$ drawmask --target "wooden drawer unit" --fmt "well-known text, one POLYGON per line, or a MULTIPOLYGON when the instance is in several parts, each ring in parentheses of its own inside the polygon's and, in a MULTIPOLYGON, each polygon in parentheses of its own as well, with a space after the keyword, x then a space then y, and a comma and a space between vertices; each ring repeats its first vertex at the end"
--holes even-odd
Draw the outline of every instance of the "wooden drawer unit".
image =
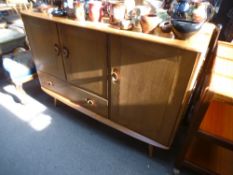
POLYGON ((64 97, 69 99, 74 103, 86 108, 104 117, 107 117, 108 113, 108 101, 105 99, 96 95, 90 93, 86 91, 76 87, 69 84, 50 75, 40 72, 39 73, 39 77, 42 88, 43 87, 59 94, 64 97))

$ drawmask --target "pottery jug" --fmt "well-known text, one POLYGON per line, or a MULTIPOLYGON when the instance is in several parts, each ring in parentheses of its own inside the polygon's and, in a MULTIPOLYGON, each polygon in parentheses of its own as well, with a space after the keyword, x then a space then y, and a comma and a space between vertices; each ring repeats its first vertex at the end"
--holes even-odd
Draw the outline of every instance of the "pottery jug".
POLYGON ((149 33, 153 31, 159 24, 160 23, 162 22, 162 19, 155 15, 149 14, 151 15, 147 15, 141 16, 140 24, 141 24, 143 34, 144 33, 149 33))
POLYGON ((109 4, 109 10, 110 24, 117 25, 115 24, 120 24, 120 22, 124 20, 125 16, 126 9, 125 5, 123 1, 110 1, 109 4))
POLYGON ((203 23, 210 20, 213 16, 215 12, 215 10, 212 4, 208 2, 200 0, 178 0, 174 2, 169 10, 171 15, 172 19, 186 21, 192 22, 203 23))
POLYGON ((102 9, 103 11, 102 6, 102 2, 100 1, 91 1, 87 4, 89 4, 89 20, 95 22, 96 22, 100 21, 103 14, 102 11, 103 13, 102 9))

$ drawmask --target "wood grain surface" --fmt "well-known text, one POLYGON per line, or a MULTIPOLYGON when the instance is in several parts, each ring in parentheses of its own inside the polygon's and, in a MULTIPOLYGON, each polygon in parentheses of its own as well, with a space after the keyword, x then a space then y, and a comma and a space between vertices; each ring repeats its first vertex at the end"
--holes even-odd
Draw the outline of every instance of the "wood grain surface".
POLYGON ((66 77, 64 70, 63 62, 60 51, 60 44, 57 31, 56 25, 54 22, 50 22, 45 20, 37 19, 30 17, 26 16, 22 16, 23 20, 26 25, 25 26, 26 32, 32 52, 34 61, 36 65, 37 70, 39 71, 48 73, 65 81, 66 77), (56 45, 59 53, 55 53, 55 45, 56 45))
POLYGON ((217 101, 213 101, 210 105, 206 114, 201 124, 200 129, 214 136, 215 136, 231 141, 233 145, 233 105, 230 105, 230 104, 217 101))
POLYGON ((207 140, 200 138, 195 138, 192 143, 190 148, 186 155, 186 160, 187 160, 194 165, 196 165, 206 173, 201 172, 203 173, 201 174, 210 174, 217 175, 215 174, 222 175, 232 175, 233 173, 233 168, 232 164, 233 160, 233 153, 232 151, 217 145, 212 142, 210 142, 207 140))
POLYGON ((176 129, 176 124, 181 118, 179 112, 194 65, 197 56, 195 53, 182 50, 173 47, 167 46, 166 47, 159 44, 150 43, 143 41, 117 36, 110 36, 110 58, 112 72, 116 71, 119 75, 119 81, 111 83, 111 110, 110 119, 144 135, 150 138, 154 139, 169 147, 176 129))
POLYGON ((61 44, 61 48, 64 49, 64 48, 68 50, 68 56, 63 58, 68 82, 78 87, 96 94, 102 97, 107 98, 107 49, 106 44, 107 46, 106 34, 96 31, 80 28, 75 27, 61 24, 58 24, 59 33, 61 44))
POLYGON ((233 43, 219 42, 218 41, 218 46, 216 62, 214 68, 212 72, 212 77, 209 89, 215 94, 215 98, 219 98, 218 99, 223 101, 227 101, 233 104, 233 43))

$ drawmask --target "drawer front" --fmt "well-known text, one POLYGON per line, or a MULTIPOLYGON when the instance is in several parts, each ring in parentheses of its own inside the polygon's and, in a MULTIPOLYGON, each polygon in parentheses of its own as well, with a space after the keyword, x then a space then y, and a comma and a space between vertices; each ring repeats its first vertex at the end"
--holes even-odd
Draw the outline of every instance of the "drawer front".
POLYGON ((46 88, 57 93, 62 96, 66 97, 74 103, 86 108, 104 117, 108 117, 108 102, 107 100, 103 98, 88 92, 76 87, 71 85, 64 81, 58 79, 50 75, 43 73, 39 72, 39 79, 42 87, 46 88))
POLYGON ((89 109, 94 112, 101 115, 101 116, 106 117, 108 116, 108 102, 107 100, 102 98, 98 96, 83 90, 78 88, 74 86, 71 86, 70 88, 71 92, 75 92, 68 98, 71 100, 75 103, 80 105, 88 109, 89 109))
POLYGON ((69 87, 67 83, 65 81, 61 80, 58 79, 53 76, 50 75, 45 73, 39 72, 38 74, 41 86, 54 92, 58 93, 58 94, 68 98, 67 94, 66 96, 69 87))

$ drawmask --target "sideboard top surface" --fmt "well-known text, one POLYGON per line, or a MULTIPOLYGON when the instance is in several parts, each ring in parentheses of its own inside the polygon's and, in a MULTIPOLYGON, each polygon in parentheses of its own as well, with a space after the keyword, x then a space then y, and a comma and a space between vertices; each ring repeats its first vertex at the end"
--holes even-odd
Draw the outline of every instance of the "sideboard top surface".
POLYGON ((204 53, 206 52, 212 35, 214 30, 215 26, 214 24, 208 23, 204 24, 200 31, 188 39, 185 40, 173 39, 162 37, 150 34, 146 34, 138 32, 128 31, 123 30, 115 29, 109 26, 109 24, 101 23, 89 22, 91 21, 78 22, 74 20, 62 17, 55 17, 51 15, 43 13, 35 12, 32 10, 26 10, 21 12, 22 15, 25 15, 33 17, 51 21, 58 23, 70 25, 83 28, 94 30, 111 34, 133 38, 137 39, 156 43, 163 44, 170 46, 175 47, 182 49, 200 53, 204 53))

